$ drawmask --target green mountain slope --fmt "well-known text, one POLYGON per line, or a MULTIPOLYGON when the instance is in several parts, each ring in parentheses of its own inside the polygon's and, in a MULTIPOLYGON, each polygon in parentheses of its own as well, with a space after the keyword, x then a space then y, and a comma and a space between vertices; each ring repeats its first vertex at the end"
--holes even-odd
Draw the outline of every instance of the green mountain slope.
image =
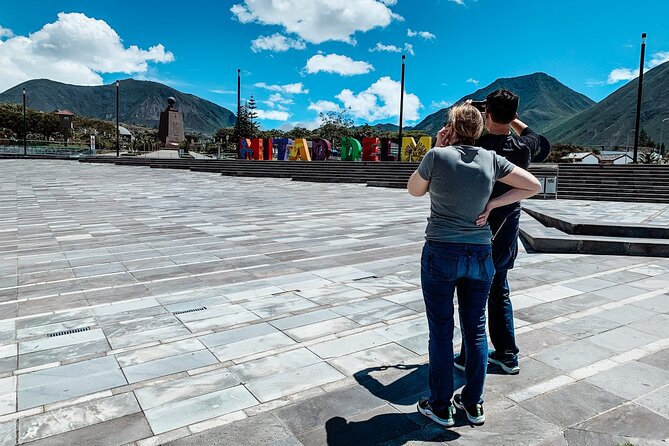
MULTIPOLYGON (((213 133, 219 128, 234 125, 235 117, 232 112, 211 102, 190 94, 185 94, 160 83, 129 79, 120 81, 120 121, 124 123, 154 127, 158 126, 160 112, 166 108, 168 96, 176 97, 178 109, 183 112, 185 126, 188 132, 213 133)), ((26 87, 28 108, 47 112, 59 109, 67 109, 79 115, 106 120, 115 120, 116 94, 114 84, 99 86, 78 86, 61 83, 45 79, 26 81, 0 94, 0 102, 15 103, 22 103, 22 89, 26 87)))
MULTIPOLYGON (((637 78, 614 92, 591 108, 549 130, 546 135, 551 141, 584 145, 622 146, 626 144, 632 145, 634 134, 638 82, 637 78)), ((659 143, 661 130, 661 120, 669 117, 669 61, 656 67, 644 74, 641 121, 641 126, 653 140, 659 143)), ((665 142, 669 137, 669 122, 665 122, 665 142)))
MULTIPOLYGON (((501 88, 507 88, 520 96, 519 113, 522 120, 537 131, 544 131, 592 106, 594 101, 564 85, 554 78, 544 73, 535 73, 528 75, 510 78, 499 78, 489 85, 474 92, 460 99, 459 103, 468 99, 477 100, 483 100, 491 92, 501 88)), ((443 125, 447 118, 449 108, 444 108, 430 115, 413 128, 417 130, 423 130, 433 136, 443 125)))

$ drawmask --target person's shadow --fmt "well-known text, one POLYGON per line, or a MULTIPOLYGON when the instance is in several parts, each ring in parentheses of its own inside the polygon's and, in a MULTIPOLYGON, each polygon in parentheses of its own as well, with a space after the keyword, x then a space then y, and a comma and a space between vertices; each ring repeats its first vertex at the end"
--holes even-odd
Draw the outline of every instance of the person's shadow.
MULTIPOLYGON (((382 413, 364 421, 348 421, 341 417, 333 417, 326 422, 327 446, 371 446, 395 439, 394 444, 404 444, 409 441, 438 442, 453 441, 461 436, 457 433, 433 422, 416 412, 409 413, 392 412, 382 413)), ((428 364, 422 365, 397 365, 367 368, 354 374, 356 381, 374 395, 396 405, 415 406, 421 397, 427 396, 429 392, 426 385, 428 381, 428 364), (372 372, 379 372, 378 377, 372 376, 372 372)), ((454 373, 455 389, 464 383, 464 376, 457 371, 454 373)), ((456 425, 466 425, 466 420, 459 419, 456 414, 456 425)))

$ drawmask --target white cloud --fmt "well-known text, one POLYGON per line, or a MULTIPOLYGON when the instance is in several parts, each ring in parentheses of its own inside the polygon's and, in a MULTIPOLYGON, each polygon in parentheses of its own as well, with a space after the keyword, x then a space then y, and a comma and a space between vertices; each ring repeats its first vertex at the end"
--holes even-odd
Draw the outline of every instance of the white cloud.
POLYGON ((270 36, 260 36, 252 41, 252 45, 251 48, 253 52, 267 51, 284 52, 292 48, 301 50, 306 48, 305 42, 299 39, 293 39, 278 33, 276 33, 270 36))
POLYGON ((333 102, 324 100, 319 100, 315 103, 311 102, 307 109, 315 111, 318 113, 323 113, 333 111, 337 112, 341 110, 341 107, 337 104, 333 102))
POLYGON ((386 45, 379 42, 376 43, 375 47, 369 49, 370 52, 395 52, 399 53, 403 50, 401 48, 394 45, 386 45))
POLYGON ((397 0, 381 0, 381 2, 388 6, 391 6, 396 4, 397 2, 397 0))
POLYGON ((440 109, 449 107, 454 104, 451 103, 451 102, 443 100, 439 101, 432 101, 431 106, 432 108, 436 108, 440 109))
POLYGON ((465 81, 468 83, 470 83, 474 85, 474 86, 478 86, 479 82, 478 80, 471 78, 470 78, 465 81))
MULTIPOLYGON (((614 84, 623 81, 629 81, 639 77, 639 69, 621 68, 616 68, 610 72, 605 83, 608 84, 614 84)), ((653 68, 669 61, 669 51, 661 51, 653 54, 650 60, 646 65, 644 69, 644 73, 653 68)), ((594 81, 592 85, 598 85, 594 81)))
POLYGON ((226 95, 231 94, 237 94, 237 91, 235 90, 216 89, 215 89, 210 90, 208 91, 214 93, 218 94, 222 94, 226 95))
POLYGON ((5 37, 13 37, 14 35, 14 34, 11 29, 5 28, 1 26, 0 27, 0 39, 4 38, 5 37))
POLYGON ((463 6, 465 5, 464 0, 448 0, 455 3, 459 5, 463 5, 463 6))
POLYGON ((260 102, 271 108, 275 108, 281 110, 286 111, 289 109, 285 106, 294 104, 294 101, 292 99, 284 97, 279 93, 275 93, 270 95, 268 99, 260 102))
POLYGON ((422 38, 427 40, 431 40, 436 38, 436 35, 430 32, 426 31, 414 31, 410 29, 407 29, 407 36, 410 37, 418 36, 422 38))
POLYGON ((310 58, 307 62, 305 68, 308 73, 312 74, 320 72, 333 73, 345 76, 349 76, 365 74, 373 70, 373 66, 367 62, 363 61, 355 61, 347 56, 332 54, 327 55, 317 54, 310 58))
POLYGON ((282 26, 287 33, 295 34, 307 42, 318 44, 328 41, 340 41, 354 43, 353 35, 357 32, 365 32, 378 27, 385 28, 394 20, 403 19, 387 7, 394 4, 395 0, 341 0, 335 1, 325 0, 245 0, 241 3, 233 5, 230 10, 241 23, 249 23, 254 22, 266 25, 275 25, 282 26))
POLYGON ((147 73, 149 62, 166 63, 174 61, 174 55, 159 44, 145 50, 133 45, 126 48, 118 34, 106 22, 88 17, 80 13, 59 13, 57 21, 45 25, 39 30, 27 36, 14 36, 0 42, 0 91, 27 80, 35 78, 47 78, 62 82, 83 85, 102 85, 101 73, 147 73))
POLYGON ((266 110, 256 109, 255 111, 259 120, 265 120, 282 121, 286 121, 290 118, 291 114, 285 111, 270 110, 266 110))
POLYGON ((403 49, 395 45, 386 45, 379 42, 373 47, 368 50, 371 52, 390 52, 399 53, 403 51, 409 53, 410 55, 414 55, 413 45, 406 42, 403 49))
MULTIPOLYGON (((336 96, 353 115, 357 118, 369 121, 376 121, 382 119, 399 116, 400 97, 401 89, 400 82, 392 80, 390 77, 382 77, 368 88, 357 94, 348 89, 343 90, 336 96)), ((417 95, 411 94, 405 92, 404 101, 404 115, 408 121, 416 121, 419 117, 418 111, 422 106, 417 95)))
POLYGON ((309 89, 304 89, 302 83, 294 83, 282 85, 269 85, 263 82, 254 84, 256 87, 266 89, 270 91, 273 91, 288 94, 305 94, 309 93, 309 89))

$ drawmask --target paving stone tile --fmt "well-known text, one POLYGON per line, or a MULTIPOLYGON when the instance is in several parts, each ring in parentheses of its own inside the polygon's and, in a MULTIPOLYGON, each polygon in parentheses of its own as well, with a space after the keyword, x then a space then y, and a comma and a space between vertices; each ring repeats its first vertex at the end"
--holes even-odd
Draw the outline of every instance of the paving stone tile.
POLYGON ((236 386, 191 398, 162 405, 145 411, 145 415, 154 433, 163 433, 184 426, 247 408, 259 403, 243 386, 236 386))
POLYGON ((213 334, 203 336, 199 338, 205 346, 209 348, 238 342, 266 335, 279 333, 279 331, 267 323, 262 323, 244 327, 228 330, 213 334))
POLYGON ((309 346, 310 350, 319 356, 324 359, 334 358, 376 346, 383 345, 389 343, 388 339, 381 335, 372 333, 366 333, 355 334, 309 346))
POLYGON ((302 348, 260 359, 229 367, 229 370, 237 376, 241 381, 246 382, 257 380, 275 374, 293 370, 308 366, 322 362, 320 358, 305 348, 302 348))
POLYGON ((298 436, 318 428, 322 428, 329 419, 336 417, 342 417, 346 418, 384 406, 386 402, 372 394, 362 386, 354 386, 335 391, 309 399, 272 411, 292 433, 298 436))
POLYGON ((637 302, 635 302, 635 305, 649 310, 661 313, 669 313, 669 303, 668 294, 658 296, 654 297, 637 302))
POLYGON ((665 385, 669 382, 669 373, 660 369, 635 361, 604 371, 586 379, 586 381, 599 387, 609 392, 627 399, 633 399, 654 391, 665 385))
POLYGON ((241 304, 245 308, 253 312, 261 318, 265 318, 289 313, 315 307, 317 304, 293 294, 291 295, 285 295, 275 296, 254 300, 250 302, 241 304))
POLYGON ((595 291, 600 289, 614 287, 616 283, 599 278, 595 277, 588 278, 568 283, 563 286, 584 292, 588 292, 595 291))
POLYGON ((522 320, 532 323, 538 323, 553 319, 574 312, 574 310, 563 306, 558 302, 550 302, 514 311, 514 316, 522 320))
POLYGON ((332 334, 336 334, 361 327, 360 325, 353 321, 345 317, 340 317, 323 321, 286 330, 285 333, 294 339, 301 342, 332 334))
POLYGON ((102 357, 68 365, 56 367, 20 375, 18 379, 18 406, 19 410, 40 405, 72 398, 127 384, 126 380, 115 359, 111 357, 102 357))
POLYGON ((141 411, 136 399, 132 393, 125 393, 110 397, 51 411, 46 413, 27 417, 19 420, 19 441, 23 443, 60 434, 136 413, 141 411))
POLYGON ((9 422, 0 423, 0 446, 13 446, 17 444, 17 439, 16 441, 17 434, 16 425, 16 421, 7 421, 9 422))
POLYGON ((325 363, 318 363, 297 369, 277 373, 259 380, 252 380, 244 385, 260 402, 266 402, 335 381, 346 378, 345 376, 329 365, 325 363))
POLYGON ((271 321, 270 323, 275 327, 283 331, 298 327, 329 320, 339 317, 339 314, 336 313, 329 309, 325 309, 310 312, 294 316, 287 317, 271 321))
POLYGON ((273 349, 290 345, 296 343, 293 339, 282 333, 277 332, 240 341, 229 344, 210 347, 211 352, 222 362, 235 359, 240 358, 258 353, 265 352, 273 349))
POLYGON ((623 324, 621 323, 594 316, 587 316, 582 318, 572 319, 568 321, 550 326, 552 330, 559 332, 577 339, 587 338, 600 333, 609 331, 619 327, 623 324))
POLYGON ((521 354, 528 355, 532 355, 550 348, 569 343, 574 340, 574 338, 553 330, 546 328, 543 328, 520 334, 516 336, 516 342, 520 350, 521 354))
POLYGON ((520 358, 519 365, 521 370, 520 374, 512 377, 512 379, 507 375, 502 375, 493 373, 493 366, 489 367, 485 385, 485 392, 491 391, 497 394, 509 394, 516 391, 530 387, 537 384, 554 378, 563 374, 560 370, 528 357, 520 358))
POLYGON ((18 361, 18 367, 22 369, 28 368, 51 363, 64 361, 80 357, 110 351, 110 346, 106 339, 103 337, 92 341, 82 342, 46 350, 41 350, 34 353, 24 353, 19 356, 18 361))
POLYGON ((202 445, 221 446, 236 444, 248 446, 263 446, 271 444, 278 446, 303 446, 274 414, 264 413, 259 415, 219 427, 179 440, 166 444, 166 446, 198 446, 202 445))
POLYGON ((237 386, 241 383, 238 378, 226 369, 221 369, 215 371, 185 378, 145 387, 135 390, 137 398, 143 410, 160 407, 166 404, 208 394, 225 389, 237 386))
POLYGON ((624 326, 602 333, 593 336, 589 339, 592 343, 613 351, 620 353, 649 344, 659 339, 659 336, 651 335, 629 327, 624 326))
POLYGON ((663 440, 669 437, 669 420, 633 403, 629 403, 610 411, 602 414, 575 426, 576 429, 603 433, 648 439, 663 440))
POLYGON ((562 428, 581 422, 620 405, 625 402, 625 399, 582 381, 564 387, 558 390, 547 393, 523 402, 519 404, 525 409, 562 428))
POLYGON ((665 349, 650 355, 649 355, 639 359, 639 363, 640 362, 656 367, 665 371, 669 372, 669 349, 665 349))
POLYGON ((585 338, 580 340, 566 343, 562 345, 548 349, 532 355, 532 358, 536 359, 555 368, 565 371, 572 371, 610 357, 615 355, 615 353, 592 343, 585 338))
POLYGON ((190 330, 181 324, 170 324, 160 328, 156 328, 151 330, 141 331, 141 337, 134 331, 127 334, 114 337, 108 335, 108 339, 111 345, 114 349, 118 349, 146 343, 154 341, 159 341, 179 336, 192 334, 190 330))
POLYGON ((357 372, 373 366, 385 366, 408 363, 413 363, 419 360, 418 355, 394 343, 388 344, 359 351, 348 355, 342 356, 327 361, 348 376, 352 376, 357 372))
POLYGON ((76 344, 86 343, 94 341, 104 340, 105 336, 102 330, 100 328, 91 330, 54 337, 46 337, 31 341, 24 341, 19 343, 19 354, 24 354, 38 352, 76 344))
POLYGON ((206 347, 197 339, 186 339, 184 340, 150 347, 117 354, 116 357, 121 367, 126 367, 181 354, 205 349, 206 347))
POLYGON ((123 371, 129 383, 134 383, 154 378, 218 363, 218 361, 214 355, 207 350, 198 350, 167 357, 135 365, 123 367, 123 371))
POLYGON ((121 446, 153 435, 144 415, 140 413, 130 415, 86 427, 32 442, 30 446, 50 446, 73 445, 102 446, 121 446))
POLYGON ((657 314, 656 312, 639 307, 635 305, 626 305, 621 307, 605 310, 597 314, 598 317, 616 322, 620 324, 629 324, 641 320, 649 318, 657 314))

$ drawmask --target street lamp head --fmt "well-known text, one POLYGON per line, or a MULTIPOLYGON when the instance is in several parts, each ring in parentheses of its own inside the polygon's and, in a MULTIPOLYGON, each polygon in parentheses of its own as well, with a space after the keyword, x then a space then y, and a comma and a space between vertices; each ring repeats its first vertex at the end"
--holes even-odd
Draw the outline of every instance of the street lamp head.
POLYGON ((118 79, 115 83, 115 84, 118 89, 119 85, 119 83, 118 79))
POLYGON ((26 94, 26 90, 27 89, 23 88, 22 92, 25 97, 26 94))

